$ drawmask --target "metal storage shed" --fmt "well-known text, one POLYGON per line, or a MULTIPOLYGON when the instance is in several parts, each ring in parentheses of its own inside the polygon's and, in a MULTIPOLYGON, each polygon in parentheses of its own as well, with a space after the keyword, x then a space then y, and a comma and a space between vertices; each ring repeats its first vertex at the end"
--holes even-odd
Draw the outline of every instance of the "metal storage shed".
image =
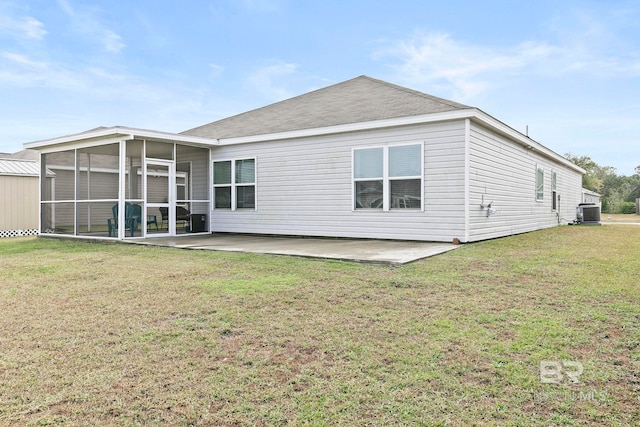
MULTIPOLYGON (((37 235, 39 226, 39 186, 40 166, 38 161, 4 158, 0 158, 0 237, 9 237, 37 235)), ((55 175, 47 169, 47 177, 52 179, 55 175)))

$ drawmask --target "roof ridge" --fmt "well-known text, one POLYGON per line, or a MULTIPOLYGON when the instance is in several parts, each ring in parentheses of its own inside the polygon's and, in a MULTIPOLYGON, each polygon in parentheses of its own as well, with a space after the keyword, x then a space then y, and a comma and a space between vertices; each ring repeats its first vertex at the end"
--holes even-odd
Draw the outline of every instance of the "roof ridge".
POLYGON ((374 82, 396 89, 401 90, 408 93, 416 95, 453 107, 458 108, 460 107, 473 108, 473 107, 443 98, 428 94, 423 92, 399 85, 365 75, 359 76, 365 78, 366 78, 374 82))

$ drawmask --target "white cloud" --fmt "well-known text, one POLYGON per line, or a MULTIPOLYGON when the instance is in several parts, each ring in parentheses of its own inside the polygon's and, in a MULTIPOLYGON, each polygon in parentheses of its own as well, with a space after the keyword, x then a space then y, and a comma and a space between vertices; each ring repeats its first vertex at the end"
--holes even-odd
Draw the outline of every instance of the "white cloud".
POLYGON ((70 17, 72 24, 72 28, 79 33, 94 40, 97 43, 101 44, 106 51, 117 54, 123 50, 126 46, 120 35, 111 30, 96 17, 98 10, 87 8, 76 9, 66 0, 57 0, 58 6, 70 17))
POLYGON ((81 67, 59 63, 36 60, 28 56, 6 51, 0 51, 0 87, 5 86, 10 89, 18 87, 62 91, 67 95, 76 94, 98 100, 107 100, 129 98, 137 98, 149 101, 160 102, 167 98, 168 91, 160 83, 147 81, 135 75, 119 73, 108 69, 96 67, 81 67))
POLYGON ((390 59, 390 66, 398 74, 397 78, 410 85, 435 88, 464 102, 505 83, 510 79, 525 79, 533 76, 557 79, 578 73, 605 79, 640 76, 640 50, 616 49, 609 44, 602 44, 599 39, 613 37, 603 35, 604 29, 592 23, 567 35, 557 32, 557 40, 551 41, 528 40, 509 46, 492 46, 457 40, 450 34, 438 32, 426 33, 418 32, 404 40, 397 40, 374 54, 375 59, 390 59))
POLYGON ((213 76, 217 76, 223 73, 224 71, 224 67, 220 65, 212 63, 209 64, 209 65, 211 72, 211 73, 213 76))
POLYGON ((267 12, 273 12, 281 10, 281 6, 279 2, 274 0, 242 0, 242 4, 245 9, 252 12, 260 12, 258 13, 267 12))
POLYGON ((554 54, 556 48, 542 43, 528 42, 509 48, 494 48, 476 45, 455 40, 447 33, 418 33, 409 39, 396 42, 390 47, 378 52, 376 58, 391 57, 396 63, 392 65, 403 80, 408 80, 413 84, 434 86, 450 92, 458 99, 469 99, 489 89, 496 79, 496 74, 510 74, 523 71, 538 61, 554 54))
POLYGON ((0 30, 3 30, 17 36, 25 38, 39 40, 43 39, 47 32, 44 28, 44 24, 31 16, 16 18, 4 14, 0 16, 0 30))
POLYGON ((113 53, 118 53, 126 46, 121 37, 117 34, 112 31, 107 29, 103 29, 100 35, 102 43, 105 49, 113 53))
POLYGON ((279 63, 264 67, 253 73, 248 79, 249 84, 251 85, 261 93, 269 98, 273 101, 278 101, 294 96, 283 84, 282 80, 297 71, 298 65, 290 63, 279 63))
POLYGON ((46 87, 62 89, 72 89, 80 87, 85 87, 86 78, 76 70, 70 70, 63 66, 60 66, 40 60, 36 60, 26 55, 5 51, 0 52, 0 86, 5 85, 9 87, 15 86, 32 88, 41 87, 46 87))
POLYGON ((4 50, 1 54, 2 57, 17 65, 30 68, 32 69, 36 69, 40 70, 46 67, 46 63, 42 62, 35 61, 24 55, 14 53, 5 51, 4 50))
POLYGON ((67 0, 57 0, 57 2, 61 9, 68 15, 73 16, 75 13, 74 9, 71 5, 67 0))

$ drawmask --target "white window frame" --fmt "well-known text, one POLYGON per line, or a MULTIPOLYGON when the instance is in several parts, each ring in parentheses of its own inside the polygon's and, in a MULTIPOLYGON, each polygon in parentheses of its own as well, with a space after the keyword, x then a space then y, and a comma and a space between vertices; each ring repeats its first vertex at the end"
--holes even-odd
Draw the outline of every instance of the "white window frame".
POLYGON ((212 180, 213 184, 212 201, 212 209, 237 211, 236 210, 244 211, 257 210, 258 206, 257 196, 258 192, 257 175, 257 157, 240 157, 236 158, 216 159, 212 160, 212 180), (254 179, 252 183, 236 183, 236 161, 254 160, 254 179), (249 186, 254 186, 254 207, 252 208, 237 207, 237 195, 236 191, 238 187, 246 187, 249 186), (221 163, 224 162, 231 162, 231 182, 223 184, 215 184, 215 163, 221 163), (215 206, 215 194, 216 188, 231 188, 231 208, 220 208, 215 206))
POLYGON ((424 142, 421 141, 406 143, 369 146, 352 147, 352 154, 351 162, 352 174, 352 184, 351 182, 352 194, 351 201, 352 211, 363 212, 387 212, 391 211, 404 212, 424 212, 425 201, 424 190, 425 181, 424 176, 424 170, 425 166, 424 157, 424 142), (390 164, 389 161, 389 152, 390 148, 409 146, 415 145, 420 145, 420 175, 411 176, 391 177, 389 175, 390 164), (420 208, 391 208, 391 182, 397 180, 416 180, 420 179, 420 208), (383 150, 383 176, 374 178, 355 178, 355 152, 359 150, 374 149, 381 149, 383 150), (383 196, 383 208, 356 208, 356 182, 378 181, 382 180, 383 186, 382 194, 383 196))
POLYGON ((544 169, 541 165, 536 165, 535 178, 535 198, 536 202, 540 202, 544 201, 544 169), (539 172, 542 172, 542 178, 540 183, 538 180, 538 176, 539 172))
POLYGON ((558 195, 557 190, 557 172, 553 170, 551 172, 551 185, 552 207, 552 211, 555 211, 554 212, 558 210, 558 203, 557 199, 558 195))

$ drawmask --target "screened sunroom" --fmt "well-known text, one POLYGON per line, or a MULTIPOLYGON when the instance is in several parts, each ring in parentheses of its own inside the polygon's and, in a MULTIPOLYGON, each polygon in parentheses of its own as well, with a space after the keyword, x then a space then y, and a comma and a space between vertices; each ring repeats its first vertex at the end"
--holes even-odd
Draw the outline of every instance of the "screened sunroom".
POLYGON ((41 171, 51 170, 56 173, 55 186, 46 185, 46 180, 42 180, 40 203, 40 234, 120 239, 139 238, 209 232, 208 215, 210 208, 211 175, 210 148, 213 141, 203 138, 125 128, 100 128, 82 134, 29 144, 29 148, 35 148, 41 151, 41 171))

